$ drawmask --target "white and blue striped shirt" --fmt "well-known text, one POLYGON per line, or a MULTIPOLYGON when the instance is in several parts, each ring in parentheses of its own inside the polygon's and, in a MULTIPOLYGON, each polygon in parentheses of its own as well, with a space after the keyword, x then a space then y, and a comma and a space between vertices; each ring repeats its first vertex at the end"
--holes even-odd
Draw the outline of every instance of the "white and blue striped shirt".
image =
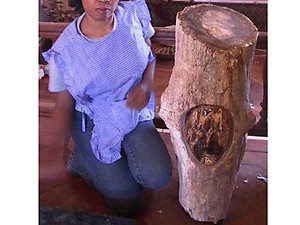
POLYGON ((94 154, 99 161, 106 163, 112 163, 121 158, 120 150, 123 137, 134 129, 139 122, 153 119, 155 102, 153 91, 147 106, 141 110, 132 110, 126 106, 126 96, 142 79, 144 71, 148 64, 155 59, 150 48, 145 41, 145 37, 151 28, 151 20, 148 8, 144 0, 137 0, 134 2, 120 2, 117 7, 114 17, 114 27, 112 31, 104 37, 97 39, 88 38, 81 33, 79 24, 85 14, 74 20, 63 32, 49 51, 43 53, 44 58, 50 65, 50 76, 49 91, 62 91, 67 89, 76 101, 76 110, 86 113, 93 120, 95 125, 92 133, 91 144, 94 154))

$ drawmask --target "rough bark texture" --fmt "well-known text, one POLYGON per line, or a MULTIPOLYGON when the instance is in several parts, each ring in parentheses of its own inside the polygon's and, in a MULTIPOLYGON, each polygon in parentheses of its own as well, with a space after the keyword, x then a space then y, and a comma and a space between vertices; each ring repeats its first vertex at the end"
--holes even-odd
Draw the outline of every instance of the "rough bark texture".
POLYGON ((192 218, 199 221, 212 221, 216 223, 221 219, 225 218, 234 188, 240 163, 245 151, 247 131, 254 125, 255 119, 251 111, 249 99, 250 85, 250 76, 254 52, 258 34, 257 29, 249 19, 241 14, 228 8, 216 6, 209 4, 200 4, 191 7, 187 7, 181 12, 177 14, 176 27, 176 44, 175 63, 170 80, 169 85, 161 97, 161 104, 159 112, 160 117, 164 120, 171 133, 171 139, 178 159, 179 181, 179 201, 192 218))

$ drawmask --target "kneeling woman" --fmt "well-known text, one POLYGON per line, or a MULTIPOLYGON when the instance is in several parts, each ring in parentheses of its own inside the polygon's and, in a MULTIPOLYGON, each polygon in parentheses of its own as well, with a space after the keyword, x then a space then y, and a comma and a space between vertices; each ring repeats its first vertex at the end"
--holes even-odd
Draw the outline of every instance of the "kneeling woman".
POLYGON ((59 148, 64 148, 67 152, 68 131, 70 130, 75 143, 75 147, 68 160, 67 167, 69 171, 78 175, 84 180, 94 186, 105 198, 110 207, 116 212, 126 216, 132 215, 138 211, 143 187, 154 189, 158 189, 170 182, 171 170, 171 162, 165 145, 157 131, 152 121, 154 117, 154 105, 153 80, 155 65, 155 59, 149 46, 149 38, 154 34, 154 30, 150 23, 150 16, 145 0, 137 0, 133 2, 118 2, 118 0, 80 0, 75 2, 79 8, 83 7, 84 13, 68 25, 49 51, 42 54, 50 66, 49 90, 58 93, 55 116, 57 133, 61 140, 59 148))

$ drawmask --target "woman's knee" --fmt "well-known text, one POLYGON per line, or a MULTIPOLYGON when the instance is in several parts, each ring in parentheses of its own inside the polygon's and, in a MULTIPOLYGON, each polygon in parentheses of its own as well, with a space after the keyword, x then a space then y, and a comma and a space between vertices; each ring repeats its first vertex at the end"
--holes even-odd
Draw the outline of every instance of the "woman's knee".
POLYGON ((138 124, 134 131, 127 135, 125 137, 122 143, 122 146, 125 152, 127 157, 128 165, 135 180, 144 187, 154 189, 158 189, 166 185, 170 181, 172 169, 170 156, 169 156, 167 148, 160 135, 157 131, 152 121, 146 121, 138 124))
POLYGON ((159 189, 163 187, 169 183, 171 179, 172 170, 171 166, 167 163, 163 165, 155 165, 155 164, 150 167, 144 167, 141 172, 140 174, 133 174, 136 179, 136 181, 142 185, 143 187, 151 189, 159 189))
POLYGON ((102 195, 106 201, 110 209, 114 212, 122 216, 133 216, 139 212, 140 205, 141 199, 142 189, 141 185, 137 184, 131 185, 125 182, 122 182, 109 187, 103 187, 106 185, 98 185, 98 190, 102 195))
POLYGON ((168 184, 170 182, 171 178, 171 174, 169 174, 162 176, 163 175, 159 176, 153 177, 153 179, 150 179, 146 180, 145 184, 143 186, 147 188, 156 190, 162 188, 168 184))

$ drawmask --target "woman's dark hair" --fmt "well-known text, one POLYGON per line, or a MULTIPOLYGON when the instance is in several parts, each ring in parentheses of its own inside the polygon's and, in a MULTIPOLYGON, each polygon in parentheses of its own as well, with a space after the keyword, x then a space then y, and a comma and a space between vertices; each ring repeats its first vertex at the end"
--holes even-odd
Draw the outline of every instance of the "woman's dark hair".
POLYGON ((82 1, 80 0, 69 0, 69 4, 71 7, 75 7, 76 12, 83 13, 84 11, 83 4, 82 6, 82 1))

